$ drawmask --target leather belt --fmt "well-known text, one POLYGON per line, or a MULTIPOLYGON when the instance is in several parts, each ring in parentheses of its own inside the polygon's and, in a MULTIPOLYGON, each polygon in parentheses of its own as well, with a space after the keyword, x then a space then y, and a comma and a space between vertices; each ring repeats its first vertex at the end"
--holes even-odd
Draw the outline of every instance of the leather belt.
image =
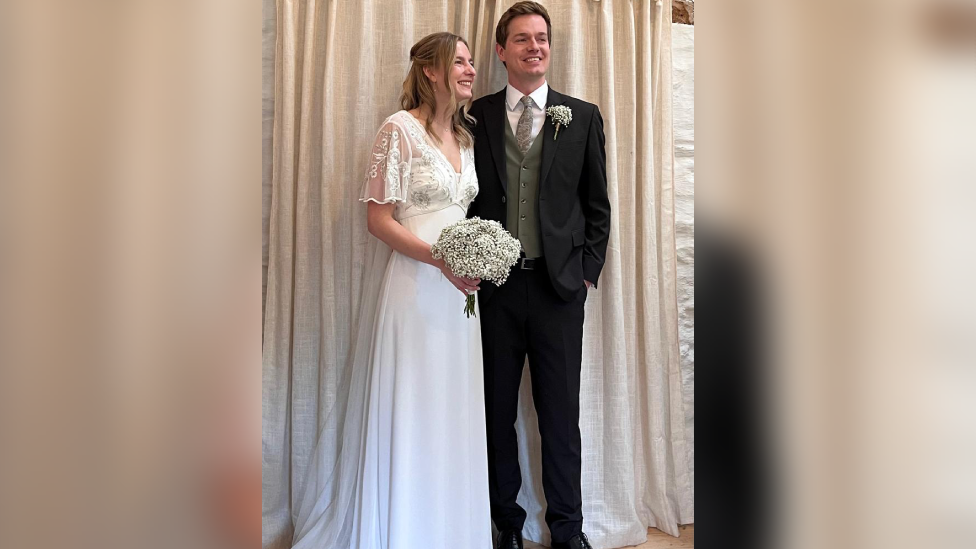
POLYGON ((516 265, 519 268, 523 270, 533 270, 541 268, 544 264, 544 257, 531 258, 521 257, 516 265))

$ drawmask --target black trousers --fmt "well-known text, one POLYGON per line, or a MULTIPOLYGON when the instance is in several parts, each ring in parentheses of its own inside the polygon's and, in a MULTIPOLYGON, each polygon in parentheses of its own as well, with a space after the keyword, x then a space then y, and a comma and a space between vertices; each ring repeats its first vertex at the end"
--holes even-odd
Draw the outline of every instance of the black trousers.
POLYGON ((485 303, 479 303, 484 354, 485 390, 490 499, 492 519, 498 529, 521 530, 527 514, 516 502, 521 483, 516 430, 517 404, 523 365, 527 355, 541 438, 543 486, 547 503, 545 518, 554 542, 564 542, 582 530, 580 407, 579 403, 584 309, 587 290, 583 287, 573 301, 567 302, 558 296, 552 286, 545 265, 537 265, 536 270, 521 270, 516 266, 505 284, 496 289, 485 303))

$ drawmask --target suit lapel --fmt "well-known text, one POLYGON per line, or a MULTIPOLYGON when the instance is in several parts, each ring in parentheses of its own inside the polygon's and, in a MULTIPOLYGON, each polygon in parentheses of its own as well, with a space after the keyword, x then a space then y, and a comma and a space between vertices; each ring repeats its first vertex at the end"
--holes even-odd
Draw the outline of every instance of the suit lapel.
MULTIPOLYGON (((542 154, 542 163, 539 184, 540 190, 546 182, 551 167, 557 152, 559 143, 558 139, 554 140, 555 130, 555 125, 547 115, 544 119, 542 136, 544 140, 542 154)), ((550 87, 547 96, 547 109, 551 106, 561 105, 565 102, 563 96, 550 87)), ((562 133, 566 131, 566 127, 561 127, 560 132, 562 133)))
POLYGON ((505 88, 489 97, 484 118, 485 129, 488 135, 488 141, 503 193, 507 193, 507 178, 506 159, 504 139, 504 124, 509 124, 505 104, 505 88))

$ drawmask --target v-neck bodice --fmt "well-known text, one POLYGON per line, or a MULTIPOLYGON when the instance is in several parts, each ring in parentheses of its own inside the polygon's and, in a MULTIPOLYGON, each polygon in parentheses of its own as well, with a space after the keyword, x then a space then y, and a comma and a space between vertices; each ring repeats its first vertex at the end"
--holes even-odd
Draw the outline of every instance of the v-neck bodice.
POLYGON ((437 151, 440 156, 447 164, 456 176, 460 176, 464 170, 464 157, 463 150, 459 145, 459 155, 460 171, 454 169, 454 165, 446 155, 443 150, 435 144, 433 139, 422 122, 407 111, 401 111, 406 113, 411 120, 423 134, 427 145, 437 151))
POLYGON ((376 137, 360 200, 384 203, 397 202, 395 217, 401 219, 442 209, 454 205, 460 206, 466 211, 478 193, 478 184, 474 164, 473 148, 460 148, 460 172, 456 171, 444 152, 434 145, 423 124, 407 111, 402 110, 389 117, 382 126, 376 137))

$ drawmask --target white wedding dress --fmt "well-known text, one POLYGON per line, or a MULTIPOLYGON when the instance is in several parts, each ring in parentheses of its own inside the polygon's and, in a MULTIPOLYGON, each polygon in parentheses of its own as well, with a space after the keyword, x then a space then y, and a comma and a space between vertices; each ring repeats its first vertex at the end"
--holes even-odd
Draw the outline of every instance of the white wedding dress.
MULTIPOLYGON (((318 445, 310 461, 308 479, 295 500, 294 548, 309 549, 488 549, 492 546, 488 486, 481 338, 478 318, 463 315, 465 297, 436 268, 391 251, 376 240, 377 251, 370 266, 356 338, 351 356, 348 402, 341 424, 338 449, 318 445)), ((389 117, 378 132, 360 200, 396 204, 395 219, 427 244, 435 242, 443 228, 462 219, 478 191, 472 148, 462 150, 460 175, 431 141, 420 122, 404 110, 389 117)))

